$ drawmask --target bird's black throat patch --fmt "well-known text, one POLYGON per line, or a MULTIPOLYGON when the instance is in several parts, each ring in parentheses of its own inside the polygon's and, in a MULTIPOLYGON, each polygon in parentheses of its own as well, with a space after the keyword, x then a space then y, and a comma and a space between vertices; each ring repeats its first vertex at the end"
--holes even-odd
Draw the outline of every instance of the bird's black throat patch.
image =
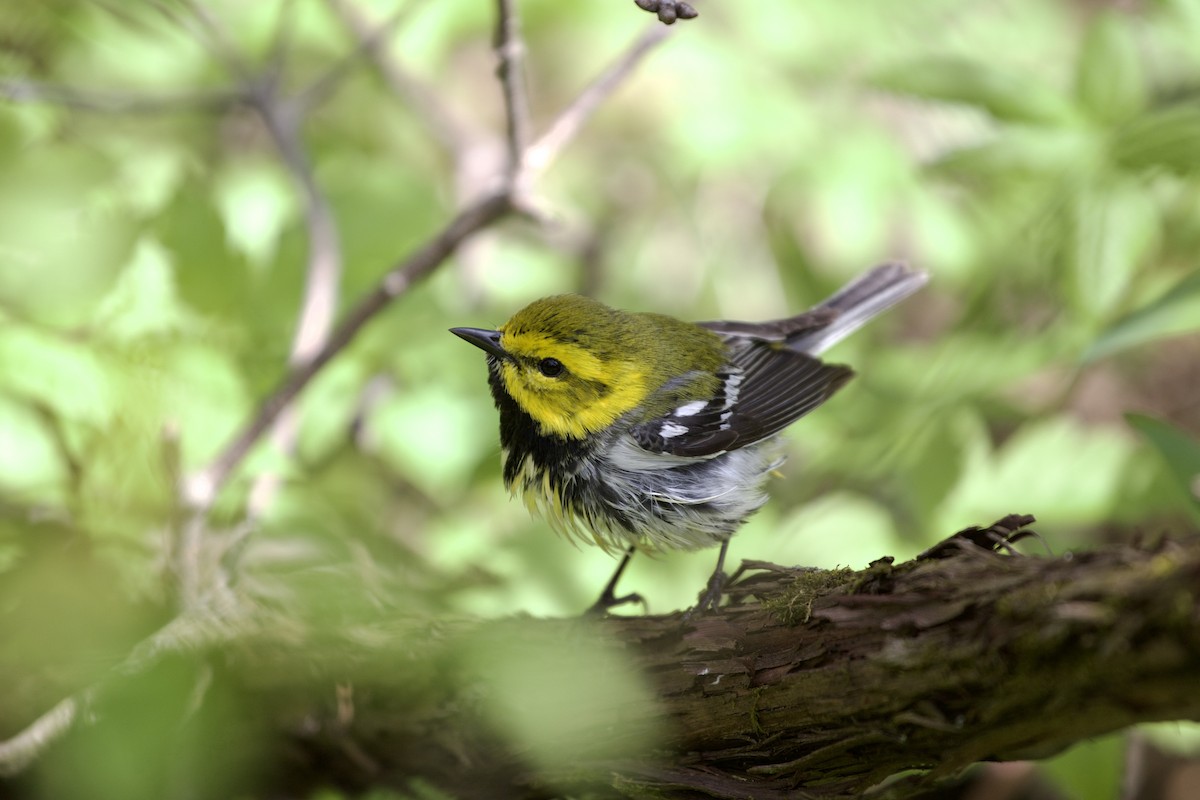
POLYGON ((507 454, 504 465, 504 483, 511 489, 520 475, 525 459, 531 459, 539 472, 546 471, 558 478, 554 480, 560 492, 563 488, 561 479, 575 474, 579 464, 590 454, 593 445, 585 441, 542 434, 535 420, 517 404, 505 388, 496 370, 489 369, 489 386, 500 417, 500 441, 507 454))
POLYGON ((637 527, 608 481, 598 478, 595 468, 597 452, 603 449, 606 440, 601 436, 584 440, 543 434, 535 420, 523 410, 507 391, 499 374, 499 365, 489 360, 489 386, 500 417, 500 440, 505 453, 503 476, 505 486, 512 492, 523 491, 544 492, 546 482, 566 516, 572 516, 593 525, 636 533, 637 527), (531 463, 532 473, 526 473, 525 463, 531 463))

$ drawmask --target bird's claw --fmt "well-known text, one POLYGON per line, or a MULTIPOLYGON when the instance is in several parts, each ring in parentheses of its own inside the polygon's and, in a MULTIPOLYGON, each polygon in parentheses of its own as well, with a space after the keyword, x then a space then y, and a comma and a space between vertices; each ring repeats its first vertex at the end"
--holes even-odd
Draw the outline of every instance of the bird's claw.
POLYGON ((649 612, 648 604, 642 596, 636 592, 616 597, 612 591, 606 591, 597 601, 584 612, 584 617, 597 617, 606 615, 610 609, 635 603, 641 604, 644 614, 649 612))
POLYGON ((689 620, 695 616, 718 612, 721 599, 723 595, 723 590, 727 577, 723 571, 718 570, 710 577, 705 590, 699 597, 696 605, 685 613, 684 618, 689 620))

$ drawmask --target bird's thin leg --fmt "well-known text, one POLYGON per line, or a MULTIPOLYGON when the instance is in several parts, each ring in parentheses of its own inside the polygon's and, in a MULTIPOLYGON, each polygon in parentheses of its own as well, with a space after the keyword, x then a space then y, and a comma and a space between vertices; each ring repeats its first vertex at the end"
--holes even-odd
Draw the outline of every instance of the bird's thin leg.
POLYGON ((635 546, 630 546, 624 556, 613 575, 606 585, 597 601, 586 611, 584 615, 600 615, 615 607, 632 603, 640 603, 646 608, 645 600, 637 593, 630 593, 617 598, 615 594, 615 589, 622 575, 629 563, 635 551, 635 546))
POLYGON ((721 545, 715 569, 708 582, 706 591, 702 594, 696 609, 700 614, 709 611, 716 611, 720 602, 725 582, 723 567, 729 543, 727 539, 721 545))

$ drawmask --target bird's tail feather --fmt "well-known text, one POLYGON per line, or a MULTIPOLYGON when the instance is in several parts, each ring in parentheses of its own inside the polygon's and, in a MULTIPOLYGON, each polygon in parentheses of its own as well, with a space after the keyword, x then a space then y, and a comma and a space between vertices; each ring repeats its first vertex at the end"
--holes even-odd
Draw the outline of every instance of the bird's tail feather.
POLYGON ((854 332, 876 316, 920 289, 928 281, 928 274, 911 268, 901 262, 889 262, 874 268, 845 286, 814 309, 834 311, 836 315, 829 324, 787 341, 787 348, 818 355, 854 332))

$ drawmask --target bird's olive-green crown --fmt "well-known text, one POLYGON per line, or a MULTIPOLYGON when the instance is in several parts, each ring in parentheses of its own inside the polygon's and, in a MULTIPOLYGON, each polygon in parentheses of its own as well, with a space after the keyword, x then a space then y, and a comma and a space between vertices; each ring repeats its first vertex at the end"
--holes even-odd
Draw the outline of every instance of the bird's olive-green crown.
POLYGON ((510 396, 537 422, 543 434, 581 439, 605 429, 636 408, 635 421, 652 418, 688 401, 711 396, 718 382, 713 373, 727 361, 721 337, 696 325, 658 314, 621 311, 579 295, 558 295, 537 300, 520 311, 499 328, 499 344, 507 356, 496 361, 499 377, 510 396))

